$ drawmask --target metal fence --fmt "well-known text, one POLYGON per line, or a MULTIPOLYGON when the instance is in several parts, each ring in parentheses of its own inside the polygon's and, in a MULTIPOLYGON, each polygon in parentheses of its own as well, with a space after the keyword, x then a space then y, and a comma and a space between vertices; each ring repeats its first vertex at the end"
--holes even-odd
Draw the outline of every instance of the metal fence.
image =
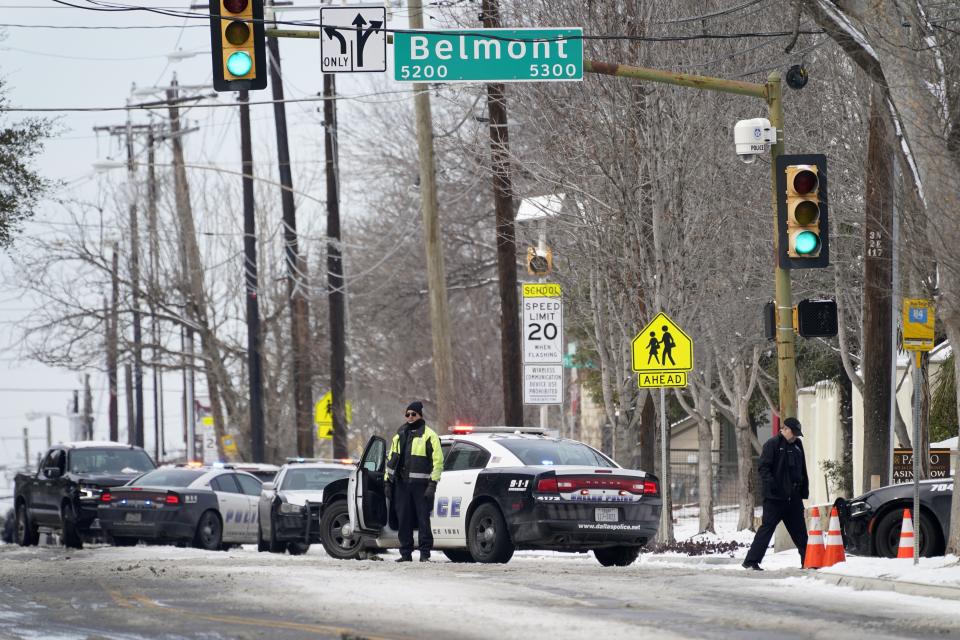
MULTIPOLYGON (((671 449, 670 456, 671 484, 674 507, 674 516, 679 519, 696 517, 699 512, 698 502, 700 494, 698 475, 698 468, 699 451, 694 449, 671 449)), ((714 449, 711 453, 713 472, 713 484, 711 488, 713 497, 715 522, 718 526, 722 524, 736 525, 739 506, 736 489, 737 471, 737 459, 722 459, 720 451, 714 449)), ((756 466, 754 459, 752 467, 756 466)))

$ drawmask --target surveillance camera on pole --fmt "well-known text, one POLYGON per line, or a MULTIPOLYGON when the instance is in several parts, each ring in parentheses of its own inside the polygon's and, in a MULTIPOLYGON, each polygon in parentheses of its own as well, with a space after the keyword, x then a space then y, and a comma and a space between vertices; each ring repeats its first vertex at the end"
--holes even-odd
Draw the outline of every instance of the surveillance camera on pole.
POLYGON ((738 156, 743 163, 750 164, 754 162, 759 154, 769 152, 771 144, 776 144, 777 131, 766 118, 755 118, 753 119, 741 120, 736 123, 734 130, 735 148, 738 156))

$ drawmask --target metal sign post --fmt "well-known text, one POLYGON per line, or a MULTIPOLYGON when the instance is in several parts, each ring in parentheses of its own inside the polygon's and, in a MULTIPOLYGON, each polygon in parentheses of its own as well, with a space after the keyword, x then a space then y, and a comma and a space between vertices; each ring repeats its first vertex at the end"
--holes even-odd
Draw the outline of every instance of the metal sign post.
POLYGON ((927 451, 920 451, 921 415, 921 368, 923 352, 930 351, 934 345, 934 329, 935 321, 932 301, 924 299, 903 299, 903 348, 914 353, 913 402, 913 506, 912 515, 914 535, 913 540, 913 556, 914 564, 919 564, 920 510, 919 485, 920 477, 920 456, 929 455, 927 451))

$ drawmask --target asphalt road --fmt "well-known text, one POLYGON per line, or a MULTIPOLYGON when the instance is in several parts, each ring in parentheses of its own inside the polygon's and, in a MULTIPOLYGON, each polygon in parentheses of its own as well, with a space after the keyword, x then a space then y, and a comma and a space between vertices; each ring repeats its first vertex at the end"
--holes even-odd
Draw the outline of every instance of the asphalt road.
POLYGON ((391 553, 382 561, 335 562, 317 548, 305 556, 261 554, 248 547, 227 552, 208 552, 170 547, 113 548, 92 546, 76 552, 48 546, 28 549, 0 545, 0 638, 24 639, 257 638, 398 638, 711 638, 960 638, 960 608, 953 602, 881 592, 860 592, 823 584, 797 569, 753 573, 729 565, 707 567, 642 560, 629 568, 601 568, 590 555, 519 554, 507 565, 469 565, 444 562, 395 564, 391 553))

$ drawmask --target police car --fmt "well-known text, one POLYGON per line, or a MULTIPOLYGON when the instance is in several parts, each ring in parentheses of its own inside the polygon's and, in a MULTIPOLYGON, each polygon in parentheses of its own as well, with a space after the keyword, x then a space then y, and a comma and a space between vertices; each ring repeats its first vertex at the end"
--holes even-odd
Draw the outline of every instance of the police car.
MULTIPOLYGON (((591 550, 603 566, 624 566, 633 562, 644 544, 657 533, 662 502, 657 478, 642 471, 625 469, 595 449, 574 440, 547 437, 541 429, 453 427, 451 435, 440 436, 445 466, 438 484, 431 521, 435 549, 440 550, 453 562, 504 563, 520 548, 580 552, 591 550)), ((327 554, 340 559, 357 558, 366 544, 381 548, 399 548, 394 515, 386 503, 383 482, 387 441, 375 436, 368 443, 359 464, 347 480, 335 481, 326 487, 320 523, 320 537, 327 554)))
POLYGON ((106 491, 100 495, 99 512, 100 526, 117 546, 135 545, 138 540, 154 542, 183 542, 208 550, 223 549, 231 545, 255 543, 257 539, 258 507, 262 483, 251 474, 226 467, 158 467, 127 484, 106 491))
POLYGON ((329 460, 291 458, 277 473, 274 481, 263 484, 259 501, 258 550, 281 553, 286 549, 292 556, 306 553, 311 543, 319 542, 318 526, 320 507, 323 501, 324 488, 332 481, 347 478, 354 467, 353 459, 329 460))
MULTIPOLYGON (((836 501, 845 546, 850 553, 857 555, 876 556, 894 558, 897 554, 904 509, 913 509, 913 483, 909 482, 882 487, 851 500, 841 498, 836 501)), ((953 477, 920 481, 920 514, 917 534, 920 555, 926 557, 943 555, 950 524, 950 510, 953 491, 953 477)))

